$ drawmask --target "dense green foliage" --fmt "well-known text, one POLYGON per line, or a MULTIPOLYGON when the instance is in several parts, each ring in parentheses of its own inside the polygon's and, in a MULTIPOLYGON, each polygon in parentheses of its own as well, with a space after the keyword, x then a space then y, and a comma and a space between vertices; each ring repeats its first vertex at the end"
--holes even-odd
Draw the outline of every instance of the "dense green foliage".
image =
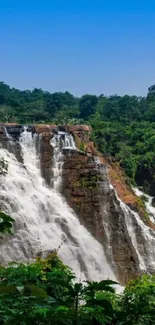
POLYGON ((37 258, 36 262, 28 265, 12 263, 7 267, 0 267, 0 325, 29 325, 33 324, 44 325, 109 325, 150 325, 155 323, 155 277, 145 275, 129 283, 121 295, 116 294, 113 286, 115 282, 108 280, 104 280, 100 282, 86 282, 76 283, 74 274, 71 269, 63 265, 57 256, 56 252, 54 252, 44 260, 37 258))
POLYGON ((98 283, 94 282, 78 283, 74 283, 75 276, 69 268, 64 266, 55 253, 53 253, 46 260, 37 259, 36 263, 28 265, 13 263, 12 262, 8 268, 0 267, 0 324, 19 324, 26 325, 24 324, 70 325, 82 325, 88 324, 91 325, 110 324, 116 317, 113 305, 113 301, 115 297, 114 290, 111 285, 115 282, 108 280, 98 283))
POLYGON ((103 95, 98 96, 92 95, 85 95, 80 98, 75 97, 68 92, 63 93, 57 92, 52 94, 39 89, 21 91, 10 87, 2 82, 0 84, 0 122, 37 123, 71 123, 75 124, 86 123, 93 126, 93 137, 100 151, 105 155, 110 157, 119 162, 124 169, 128 177, 134 182, 136 181, 139 186, 143 186, 146 191, 153 195, 155 195, 155 101, 155 85, 151 86, 146 97, 128 96, 118 96, 116 95, 107 97, 103 95))
POLYGON ((0 212, 0 233, 3 234, 12 234, 12 225, 14 221, 15 220, 8 215, 1 211, 0 212))
POLYGON ((125 325, 131 325, 129 324, 138 325, 144 325, 142 324, 148 325, 155 324, 155 277, 153 276, 144 275, 144 276, 136 280, 129 283, 125 290, 123 297, 122 295, 121 303, 124 316, 124 321, 120 324, 125 325))

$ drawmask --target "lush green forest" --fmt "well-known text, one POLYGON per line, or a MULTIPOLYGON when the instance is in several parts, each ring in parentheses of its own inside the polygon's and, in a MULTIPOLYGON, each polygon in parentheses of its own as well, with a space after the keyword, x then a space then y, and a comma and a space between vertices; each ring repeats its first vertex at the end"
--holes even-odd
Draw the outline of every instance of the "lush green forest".
POLYGON ((123 96, 113 95, 108 97, 104 95, 97 96, 86 94, 79 99, 68 92, 57 92, 52 94, 39 89, 21 91, 10 87, 2 82, 0 84, 0 122, 36 123, 70 123, 77 124, 84 123, 93 126, 93 139, 101 152, 108 157, 112 157, 113 160, 119 162, 132 182, 136 182, 139 186, 143 186, 146 191, 155 196, 155 102, 155 85, 151 86, 146 97, 129 96, 127 95, 123 96))
POLYGON ((117 286, 116 283, 110 280, 104 280, 100 282, 77 282, 71 269, 63 265, 57 256, 55 251, 44 260, 38 257, 35 263, 27 265, 12 263, 6 268, 0 266, 0 325, 32 325, 36 324, 41 325, 107 325, 150 325, 155 323, 155 277, 145 275, 136 280, 130 282, 126 287, 124 292, 120 295, 116 294, 113 285, 117 286))

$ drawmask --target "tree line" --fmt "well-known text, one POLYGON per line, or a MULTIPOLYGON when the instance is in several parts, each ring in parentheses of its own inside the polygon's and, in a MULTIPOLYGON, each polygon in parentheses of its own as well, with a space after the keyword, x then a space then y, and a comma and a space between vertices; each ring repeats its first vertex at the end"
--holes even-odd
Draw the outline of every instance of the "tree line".
POLYGON ((155 196, 155 101, 155 85, 151 86, 148 90, 147 96, 143 97, 125 95, 121 96, 116 95, 108 96, 103 95, 98 96, 94 95, 86 94, 79 98, 74 96, 68 92, 59 92, 51 93, 40 89, 26 90, 22 91, 11 87, 0 81, 0 122, 16 122, 25 124, 38 123, 80 124, 84 123, 93 126, 93 132, 92 136, 98 148, 105 156, 110 157, 121 165, 132 183, 136 183, 144 188, 145 191, 155 196))

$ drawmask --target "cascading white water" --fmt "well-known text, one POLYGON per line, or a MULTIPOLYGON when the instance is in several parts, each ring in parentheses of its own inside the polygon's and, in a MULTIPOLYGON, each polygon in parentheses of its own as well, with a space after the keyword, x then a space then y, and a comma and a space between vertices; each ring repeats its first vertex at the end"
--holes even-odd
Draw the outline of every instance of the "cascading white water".
POLYGON ((61 176, 63 160, 63 157, 61 149, 63 146, 63 144, 62 139, 60 134, 56 134, 51 140, 51 144, 54 149, 53 160, 53 168, 52 166, 53 172, 53 184, 52 184, 54 189, 58 190, 60 186, 61 182, 61 176))
POLYGON ((72 150, 76 150, 76 145, 74 141, 73 136, 70 134, 65 133, 67 132, 61 132, 61 131, 56 134, 55 134, 51 140, 51 144, 54 149, 53 160, 53 167, 52 165, 53 171, 53 187, 55 190, 59 190, 61 182, 62 170, 63 161, 63 157, 62 150, 65 149, 72 150))
POLYGON ((121 201, 118 197, 116 191, 115 194, 120 203, 120 206, 124 213, 125 218, 126 228, 130 237, 137 256, 139 261, 139 265, 140 269, 144 272, 149 272, 149 270, 151 271, 155 269, 155 232, 151 229, 145 224, 143 222, 138 214, 132 210, 121 201))
POLYGON ((150 219, 154 224, 155 222, 155 207, 152 206, 152 201, 153 197, 150 196, 141 191, 137 188, 133 188, 134 191, 137 196, 142 197, 140 196, 145 196, 147 200, 145 203, 146 209, 149 215, 150 219))
POLYGON ((4 127, 4 132, 7 138, 10 139, 11 139, 11 137, 8 132, 6 127, 4 125, 3 129, 4 127))
MULTIPOLYGON (((11 215, 15 220, 15 232, 13 236, 6 236, 0 243, 1 247, 0 252, 0 263, 6 263, 10 261, 28 261, 33 260, 38 253, 46 253, 58 248, 60 244, 62 244, 59 250, 59 254, 65 263, 73 268, 78 278, 86 278, 92 280, 99 280, 109 278, 116 280, 114 275, 108 264, 101 244, 91 236, 89 232, 82 226, 77 218, 57 190, 56 183, 53 189, 49 189, 41 176, 39 164, 39 157, 36 148, 37 135, 32 136, 32 132, 27 132, 26 127, 20 138, 20 142, 22 153, 23 163, 19 162, 14 155, 4 148, 0 148, 0 156, 4 158, 9 164, 7 176, 1 176, 0 187, 0 208, 11 215)), ((60 151, 59 150, 55 152, 55 160, 60 151)), ((60 172, 57 177, 55 170, 55 181, 59 178, 60 172)), ((52 142, 57 141, 55 137, 52 142)), ((69 147, 69 141, 66 146, 69 147)), ((73 149, 73 144, 70 144, 73 149)))
MULTIPOLYGON (((76 150, 76 145, 72 135, 70 134, 64 133, 63 148, 71 149, 76 150)), ((57 133, 60 135, 63 133, 61 132, 57 133)))

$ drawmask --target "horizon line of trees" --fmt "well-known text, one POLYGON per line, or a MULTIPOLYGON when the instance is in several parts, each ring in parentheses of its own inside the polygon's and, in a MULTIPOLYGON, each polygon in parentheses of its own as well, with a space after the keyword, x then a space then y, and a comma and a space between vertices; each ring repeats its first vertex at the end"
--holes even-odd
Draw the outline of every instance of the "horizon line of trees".
POLYGON ((78 119, 88 122, 89 118, 98 113, 103 120, 122 121, 126 123, 131 123, 135 120, 141 121, 142 120, 151 121, 155 122, 155 118, 152 105, 151 104, 155 99, 155 85, 149 87, 147 96, 124 95, 122 96, 114 94, 115 95, 107 96, 102 94, 98 96, 90 94, 85 94, 79 98, 67 91, 63 92, 56 92, 52 93, 36 88, 32 90, 20 90, 13 88, 1 81, 0 84, 0 122, 7 122, 31 123, 42 122, 51 122, 57 120, 63 123, 78 119))

